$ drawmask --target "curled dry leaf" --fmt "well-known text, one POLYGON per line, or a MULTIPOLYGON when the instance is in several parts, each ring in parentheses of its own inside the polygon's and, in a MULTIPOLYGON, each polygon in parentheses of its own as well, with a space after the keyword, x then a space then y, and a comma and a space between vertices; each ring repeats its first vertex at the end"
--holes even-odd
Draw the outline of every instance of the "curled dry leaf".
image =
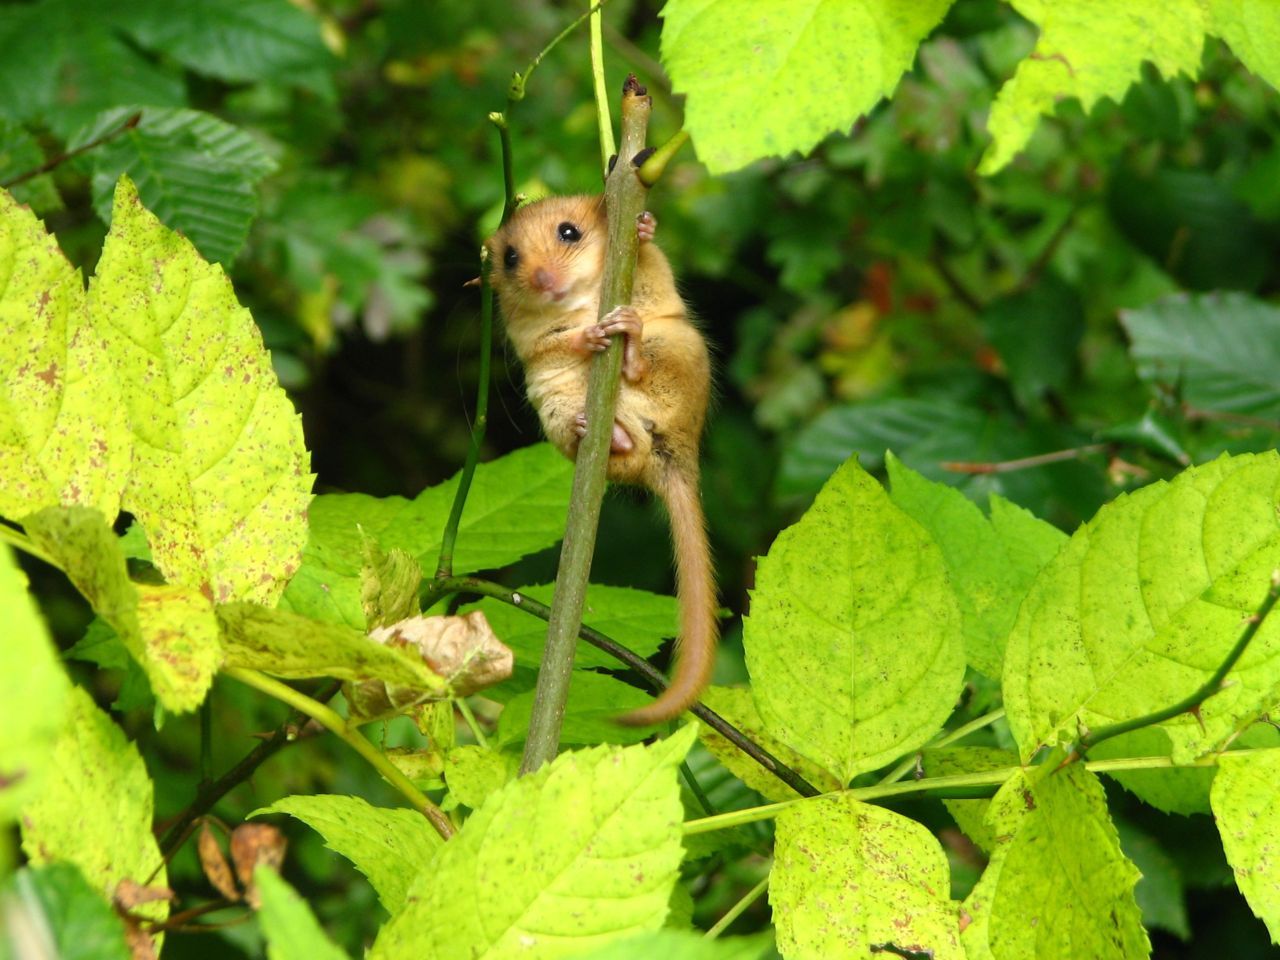
POLYGON ((173 891, 166 887, 156 886, 144 886, 129 878, 124 878, 117 884, 113 894, 114 903, 125 924, 125 938, 132 960, 156 960, 158 954, 153 934, 143 927, 141 921, 130 912, 139 905, 162 900, 172 901, 176 899, 173 891))
MULTIPOLYGON (((463 616, 413 617, 370 631, 369 638, 376 642, 417 651, 431 670, 447 681, 451 698, 465 697, 511 676, 514 661, 512 651, 497 638, 482 612, 477 610, 463 616)), ((354 717, 370 718, 388 715, 429 699, 440 699, 439 691, 425 691, 390 685, 376 680, 348 686, 346 691, 354 717)))
POLYGON ((245 891, 245 899, 256 911, 261 905, 259 894, 253 882, 254 870, 260 865, 266 865, 278 873, 284 859, 287 842, 281 831, 272 825, 263 823, 245 823, 236 827, 231 836, 231 856, 237 878, 245 891))
POLYGON ((197 847, 200 863, 207 879, 227 900, 234 902, 241 900, 241 895, 233 877, 230 865, 214 833, 206 822, 202 823, 197 842, 197 847))

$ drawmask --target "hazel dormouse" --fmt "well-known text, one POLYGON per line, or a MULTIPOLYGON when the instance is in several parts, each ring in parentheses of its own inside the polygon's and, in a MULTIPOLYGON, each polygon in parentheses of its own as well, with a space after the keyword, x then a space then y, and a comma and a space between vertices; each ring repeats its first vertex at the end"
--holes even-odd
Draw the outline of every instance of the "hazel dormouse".
POLYGON ((608 232, 603 196, 549 197, 521 207, 487 243, 491 282, 498 295, 507 334, 523 366, 527 394, 551 443, 572 460, 586 431, 585 405, 590 364, 594 354, 607 348, 611 334, 624 337, 622 373, 607 473, 609 481, 646 487, 662 500, 670 519, 680 616, 675 665, 669 687, 651 704, 618 717, 620 723, 645 726, 674 717, 692 704, 710 681, 717 639, 717 600, 699 484, 699 450, 710 393, 710 363, 707 345, 677 292, 671 266, 653 241, 657 222, 647 211, 636 220, 639 243, 632 302, 597 319, 608 232))

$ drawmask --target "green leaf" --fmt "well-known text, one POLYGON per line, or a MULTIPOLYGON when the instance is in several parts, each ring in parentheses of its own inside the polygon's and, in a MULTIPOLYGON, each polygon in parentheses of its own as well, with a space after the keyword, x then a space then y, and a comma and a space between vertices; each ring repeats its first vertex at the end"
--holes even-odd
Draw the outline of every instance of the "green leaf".
POLYGON ((277 381, 253 318, 237 303, 229 281, 220 269, 203 262, 187 240, 167 229, 142 206, 132 184, 124 177, 118 186, 111 228, 88 295, 93 325, 108 339, 135 442, 134 466, 123 504, 146 528, 154 561, 170 583, 201 588, 218 604, 240 599, 272 604, 299 563, 312 481, 299 418, 277 381))
POLYGON ((768 732, 844 781, 919 747, 942 726, 963 686, 964 654, 960 614, 940 550, 918 524, 893 504, 880 485, 851 460, 832 477, 801 521, 782 532, 758 566, 749 617, 744 618, 744 646, 756 704, 768 732))
MULTIPOLYGON (((1079 529, 1042 572, 1024 601, 1006 648, 1004 690, 1009 724, 1024 760, 1040 747, 1075 737, 1079 730, 1135 718, 1170 705, 1194 692, 1221 663, 1268 588, 1272 570, 1280 568, 1280 520, 1274 506, 1280 495, 1280 457, 1273 453, 1222 458, 1184 471, 1171 482, 1153 484, 1104 506, 1093 520, 1079 529)), ((1185 714, 1162 725, 1174 744, 1172 756, 1180 764, 1219 747, 1280 698, 1274 660, 1280 648, 1280 620, 1265 622, 1229 677, 1230 684, 1204 702, 1197 717, 1185 714)))
POLYGON ((118 633, 99 615, 91 621, 80 639, 64 653, 64 658, 81 660, 92 663, 103 669, 123 671, 116 699, 110 705, 111 710, 120 713, 141 708, 153 713, 157 703, 144 668, 129 653, 118 633))
POLYGON ((967 663, 993 679, 1000 677, 1005 642, 1027 589, 1056 548, 1066 537, 1051 526, 1001 499, 1002 529, 982 515, 981 511, 958 490, 923 478, 890 454, 886 456, 893 503, 923 526, 941 550, 961 611, 967 663), (1015 549, 1007 549, 1001 531, 1006 529, 1015 549))
MULTIPOLYGON (((360 576, 363 534, 373 537, 384 551, 400 549, 416 557, 424 569, 434 570, 458 478, 457 474, 447 482, 425 490, 412 500, 400 497, 376 498, 361 494, 334 494, 315 497, 309 512, 310 530, 301 568, 285 594, 284 605, 312 617, 361 628, 365 626, 360 600, 360 576)), ((453 573, 460 574, 505 566, 558 542, 563 535, 572 477, 572 464, 546 443, 523 448, 477 468, 459 527, 453 573)))
MULTIPOLYGON (((1149 805, 1164 812, 1185 815, 1210 812, 1209 795, 1215 772, 1213 767, 1177 767, 1167 769, 1107 771, 1107 776, 1149 805)), ((1172 745, 1168 733, 1160 727, 1145 727, 1100 743, 1089 751, 1090 759, 1099 760, 1171 755, 1172 745)))
POLYGON ((1224 288, 1257 289, 1269 274, 1272 265, 1265 248, 1271 243, 1272 227, 1255 216, 1231 185, 1213 173, 1167 166, 1150 171, 1121 167, 1108 179, 1107 204, 1113 223, 1128 239, 1181 284, 1200 291, 1224 288))
POLYGON ((49 752, 63 725, 64 704, 70 688, 47 629, 28 591, 27 579, 7 547, 0 545, 0 622, 4 622, 4 669, 0 671, 0 703, 4 704, 5 722, 0 727, 0 825, 7 827, 29 801, 40 794, 50 762, 49 752))
POLYGON ((986 305, 981 314, 980 320, 984 333, 1003 361, 1013 391, 1022 409, 1036 410, 1044 406, 1046 394, 1061 390, 1067 383, 1077 363, 1077 352, 1085 327, 1083 305, 1075 289, 1052 274, 1048 274, 1028 290, 1000 298, 986 305))
POLYGON ((1210 0, 1207 8, 1210 19, 1210 30, 1225 41, 1247 68, 1267 81, 1272 87, 1280 88, 1280 29, 1277 25, 1274 6, 1267 0, 1210 0))
MULTIPOLYGON (((776 741, 766 732, 749 689, 713 686, 707 689, 700 698, 701 702, 723 717, 755 743, 763 747, 785 764, 795 770, 822 792, 838 791, 844 784, 827 771, 782 743, 776 741)), ((700 728, 700 741, 716 759, 748 786, 770 801, 779 802, 795 799, 797 792, 709 726, 703 724, 700 728)))
POLYGON ((825 960, 835 956, 922 955, 938 960, 962 960, 956 904, 949 899, 949 868, 942 848, 925 826, 890 811, 838 795, 809 801, 783 811, 778 817, 774 867, 771 874, 769 896, 774 910, 779 950, 790 960, 825 960))
POLYGON ((601 747, 569 753, 494 793, 422 870, 405 907, 382 929, 368 957, 373 960, 413 956, 424 960, 501 958, 516 953, 533 958, 564 957, 630 934, 662 927, 682 855, 677 767, 696 736, 692 725, 651 746, 601 747))
MULTIPOLYGON (((29 174, 43 166, 45 162, 45 154, 37 140, 27 131, 18 124, 0 117, 0 183, 8 182, 29 174)), ((44 173, 18 183, 11 183, 9 188, 16 202, 32 207, 35 212, 58 210, 61 206, 61 199, 50 173, 44 173)))
POLYGON ((1131 341, 1131 352, 1141 378, 1150 383, 1177 387, 1183 401, 1196 409, 1280 420, 1280 308, 1237 293, 1166 299, 1147 307, 1122 313, 1122 321, 1131 341))
POLYGON ((198 590, 180 586, 137 584, 130 582, 119 541, 97 511, 86 507, 51 507, 22 520, 28 534, 39 547, 50 555, 100 616, 113 627, 131 656, 143 669, 160 704, 174 712, 192 711, 202 702, 223 659, 218 627, 211 602, 198 590))
POLYGON ((488 796, 498 790, 517 774, 509 761, 514 759, 514 754, 473 745, 465 745, 452 750, 446 755, 444 763, 444 778, 451 797, 459 803, 473 809, 479 808, 488 796))
POLYGON ((5 374, 0 380, 0 514, 14 520, 46 506, 62 503, 94 506, 110 519, 116 516, 131 457, 131 440, 125 424, 103 337, 90 326, 82 280, 36 217, 0 189, 0 368, 5 374))
POLYGON ((1220 757, 1211 793, 1212 807, 1227 858, 1231 865, 1239 887, 1254 913, 1266 923, 1273 943, 1280 943, 1280 864, 1274 854, 1275 838, 1280 827, 1280 813, 1274 801, 1277 779, 1280 775, 1280 750, 1237 755, 1225 754, 1220 757))
POLYGON ((186 0, 179 11, 165 0, 126 0, 122 7, 124 27, 145 47, 163 51, 194 71, 232 82, 275 80, 316 89, 315 71, 336 64, 322 40, 319 20, 303 8, 284 0, 186 0))
MULTIPOLYGON (((24 808, 21 821, 23 850, 34 865, 63 861, 76 865, 92 886, 110 901, 122 880, 145 886, 166 886, 166 869, 152 831, 153 789, 137 747, 126 739, 123 733, 81 688, 73 688, 64 717, 64 726, 49 758, 50 771, 41 794, 24 808)), ((141 916, 162 921, 168 914, 168 902, 162 899, 138 905, 132 910, 141 916)))
MULTIPOLYGON (((636 727, 620 725, 617 721, 619 715, 647 705, 652 702, 654 696, 630 686, 611 676, 582 670, 573 675, 563 719, 560 741, 564 744, 589 745, 604 743, 636 743, 652 735, 662 725, 658 724, 636 727)), ((535 696, 535 690, 528 690, 508 699, 499 721, 496 743, 501 747, 521 743, 526 739, 535 696)))
POLYGON ((387 626, 421 614, 418 596, 423 577, 420 564, 412 555, 400 549, 383 552, 372 537, 364 536, 363 541, 363 565, 361 571, 361 601, 368 627, 387 626))
POLYGON ((275 168, 275 163, 249 134, 211 115, 196 110, 118 108, 104 112, 73 138, 69 149, 117 130, 135 113, 141 112, 141 121, 93 150, 93 203, 101 218, 110 223, 116 186, 121 176, 128 175, 135 183, 143 202, 165 225, 186 235, 207 260, 230 264, 247 239, 249 227, 257 212, 256 183, 275 168))
POLYGON ((21 937, 20 931, 26 931, 29 938, 25 945, 36 951, 31 956, 44 956, 33 941, 32 931, 43 931, 58 960, 130 960, 131 954, 126 944, 124 923, 99 891, 94 889, 74 865, 60 862, 41 867, 26 867, 14 874, 0 892, 0 906, 5 912, 6 926, 13 939, 0 932, 0 955, 8 956, 3 949, 21 937))
POLYGON ((254 884, 261 897, 259 920, 266 943, 268 960, 347 960, 347 955, 332 943, 321 927, 305 901, 269 866, 261 865, 254 872, 254 884))
POLYGON ((393 915, 402 908, 411 883, 442 842, 421 814, 411 810, 374 807, 359 797, 335 795, 287 796, 249 815, 256 816, 272 813, 284 813, 299 819, 321 834, 327 847, 347 859, 369 879, 384 907, 393 915))
POLYGON ((283 610, 272 610, 254 604, 239 603, 220 606, 216 610, 223 630, 227 665, 257 670, 290 679, 325 676, 351 681, 376 680, 421 690, 446 691, 445 682, 431 671, 420 655, 398 646, 378 643, 361 632, 337 625, 317 622, 283 610))
POLYGON ((1040 116, 1052 113, 1060 99, 1075 97, 1087 112, 1103 97, 1120 101, 1131 84, 1139 79, 1142 62, 1149 61, 1167 78, 1183 73, 1194 77, 1199 67, 1207 23, 1204 6, 1199 0, 1133 0, 1125 4, 1111 4, 1096 0, 1079 0, 1067 3, 1049 3, 1044 0, 1014 0, 1013 7, 1039 27, 1040 33, 1034 52, 1020 63, 1013 77, 1002 86, 992 107, 987 126, 993 142, 984 155, 977 171, 989 175, 1001 169, 1026 145, 1040 116))
POLYGON ((185 84, 180 70, 147 57, 118 33, 116 4, 85 4, 79 0, 44 0, 5 8, 0 15, 0 48, 7 52, 0 60, 0 112, 19 120, 36 119, 49 126, 56 135, 65 138, 100 111, 125 103, 158 106, 181 106, 186 96, 185 84), (31 36, 41 38, 38 44, 29 43, 31 36))
POLYGON ((921 0, 907 5, 882 0, 671 0, 663 7, 662 59, 677 92, 686 95, 685 120, 701 159, 713 173, 729 172, 764 156, 806 153, 829 133, 847 129, 895 89, 901 76, 912 66, 918 45, 943 17, 952 0, 921 0))
MULTIPOLYGON (((675 636, 678 630, 678 607, 676 598, 624 587, 588 584, 582 621, 646 659, 657 652, 664 638, 675 636)), ((514 651, 518 665, 530 667, 540 666, 547 629, 546 622, 504 602, 487 597, 477 603, 465 606, 460 613, 480 609, 499 638, 514 651)), ((618 669, 620 665, 618 661, 590 644, 579 642, 575 658, 575 668, 600 667, 618 669)), ((550 606, 554 593, 554 583, 519 588, 515 592, 550 606)))
POLYGON ((1045 764, 1010 777, 993 800, 985 822, 999 841, 979 882, 961 909, 969 921, 961 936, 969 960, 1002 960, 1008 956, 1036 960, 1059 960, 1067 943, 1072 957, 1089 957, 1098 960, 1130 960, 1147 957, 1150 948, 1133 891, 1140 873, 1121 851, 1116 831, 1109 818, 1101 783, 1079 763, 1058 770, 1054 756, 1045 764))
POLYGON ((665 960, 764 960, 775 955, 772 950, 772 939, 767 933, 741 937, 724 937, 709 941, 702 931, 663 929, 619 940, 582 954, 574 954, 575 960, 651 960, 657 956, 665 960))
MULTIPOLYGON (((1013 752, 991 747, 961 747, 926 749, 923 755, 923 765, 927 777, 934 777, 987 772, 1018 766, 1018 758, 1013 752)), ((984 799, 944 800, 944 804, 964 834, 987 854, 996 848, 996 838, 985 820, 991 801, 984 799)))
POLYGON ((1185 941, 1190 939, 1191 931, 1188 918, 1184 885, 1178 866, 1155 838, 1123 820, 1118 820, 1116 825, 1123 853, 1135 864, 1141 875, 1134 891, 1135 899, 1142 913, 1144 925, 1149 929, 1162 929, 1170 932, 1185 941))

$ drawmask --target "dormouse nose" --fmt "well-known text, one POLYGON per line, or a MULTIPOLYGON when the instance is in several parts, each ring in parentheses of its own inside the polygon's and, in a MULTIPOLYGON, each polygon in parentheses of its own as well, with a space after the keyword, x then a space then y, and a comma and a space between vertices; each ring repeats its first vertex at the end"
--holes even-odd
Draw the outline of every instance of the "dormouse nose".
POLYGON ((543 291, 551 290, 554 286, 555 282, 555 278, 551 271, 543 267, 538 267, 533 271, 532 278, 532 285, 537 289, 543 291))

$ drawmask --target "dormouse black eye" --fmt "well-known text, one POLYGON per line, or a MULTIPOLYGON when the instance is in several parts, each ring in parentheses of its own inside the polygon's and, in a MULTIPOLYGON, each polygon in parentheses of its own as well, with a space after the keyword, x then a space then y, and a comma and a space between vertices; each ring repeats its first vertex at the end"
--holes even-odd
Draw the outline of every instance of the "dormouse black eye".
POLYGON ((519 261, 519 254, 517 250, 514 246, 508 246, 504 255, 504 262, 505 268, 509 270, 515 268, 519 261))
POLYGON ((578 228, 573 224, 569 222, 561 222, 557 228, 557 237, 561 242, 570 243, 577 243, 581 238, 581 234, 578 228))

